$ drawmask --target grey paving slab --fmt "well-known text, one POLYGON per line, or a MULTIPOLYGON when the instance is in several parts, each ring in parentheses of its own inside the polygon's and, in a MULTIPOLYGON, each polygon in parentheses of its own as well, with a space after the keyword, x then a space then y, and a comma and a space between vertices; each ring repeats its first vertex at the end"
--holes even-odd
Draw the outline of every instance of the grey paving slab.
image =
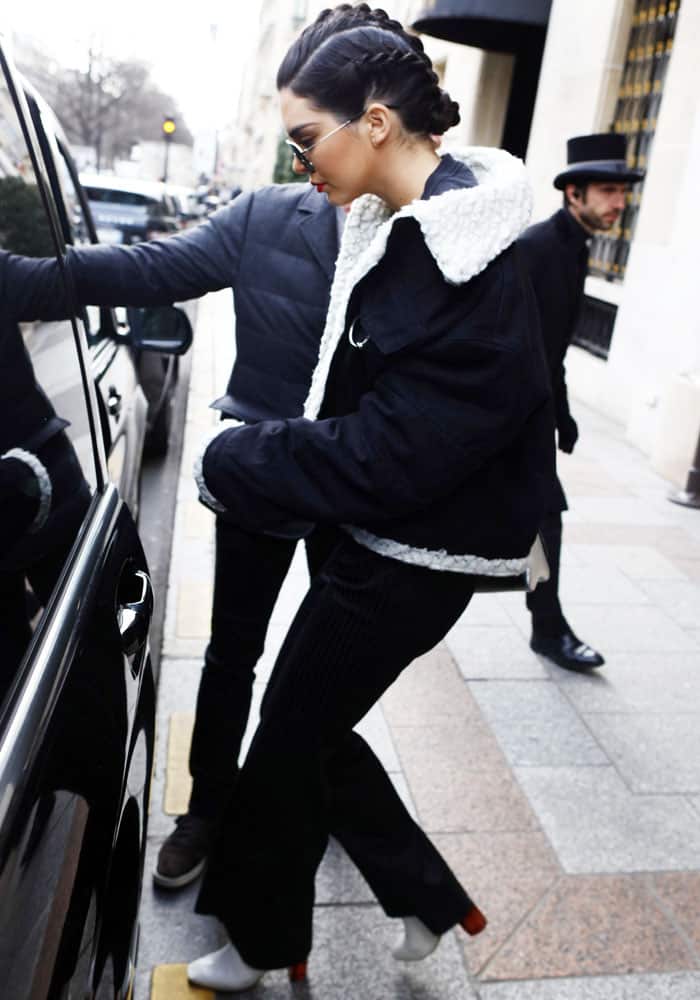
POLYGON ((564 567, 569 566, 573 568, 585 568, 585 564, 578 553, 575 546, 566 543, 562 548, 560 558, 560 567, 564 567))
POLYGON ((685 628, 698 628, 700 621, 700 584, 692 581, 676 580, 661 581, 652 580, 643 581, 640 585, 652 602, 664 610, 672 619, 685 628))
POLYGON ((480 985, 478 989, 479 1000, 697 1000, 700 995, 700 972, 680 972, 669 974, 632 975, 544 980, 480 985))
POLYGON ((152 970, 155 965, 188 962, 221 946, 225 939, 219 924, 214 918, 194 914, 194 906, 199 887, 199 880, 178 892, 169 892, 158 889, 153 885, 152 874, 161 840, 149 836, 146 853, 140 912, 140 935, 138 961, 134 1000, 147 1000, 150 996, 150 983, 152 970))
POLYGON ((518 628, 494 628, 475 626, 462 628, 449 634, 446 643, 464 677, 469 680, 504 678, 516 679, 523 678, 543 679, 549 675, 532 652, 518 628))
POLYGON ((454 627, 455 631, 465 627, 480 625, 507 626, 511 624, 509 617, 498 595, 492 594, 476 594, 470 601, 468 606, 454 627))
MULTIPOLYGON (((169 728, 169 718, 175 712, 194 712, 197 691, 202 663, 198 660, 185 660, 166 658, 162 660, 157 702, 155 759, 152 780, 148 829, 149 838, 156 840, 159 844, 172 831, 174 819, 163 812, 169 728)), ((146 869, 146 878, 150 878, 150 870, 146 869)))
POLYGON ((565 456, 560 452, 557 459, 557 469, 567 495, 574 497, 582 496, 586 497, 614 497, 619 498, 633 495, 628 486, 605 470, 599 461, 593 461, 581 457, 576 454, 571 456, 565 456))
POLYGON ((652 546, 644 545, 566 544, 566 528, 564 528, 564 547, 570 547, 575 551, 584 566, 595 567, 614 567, 633 580, 682 580, 686 578, 681 570, 668 558, 652 546))
POLYGON ((175 711, 194 711, 196 698, 203 662, 200 658, 185 659, 165 657, 162 661, 157 698, 157 715, 158 721, 165 720, 175 711))
POLYGON ((570 512, 571 520, 582 520, 589 523, 602 522, 619 522, 625 524, 639 524, 666 525, 674 523, 670 513, 664 508, 650 505, 645 499, 634 497, 629 498, 605 497, 578 497, 570 512))
POLYGON ((700 658, 697 652, 664 654, 646 652, 626 653, 610 653, 604 667, 588 675, 578 674, 561 670, 556 672, 556 683, 580 713, 677 713, 698 711, 700 704, 700 658))
MULTIPOLYGON (((280 970, 267 973, 254 989, 235 995, 252 1000, 321 1000, 479 1000, 465 969, 460 950, 453 934, 446 935, 433 955, 425 961, 411 964, 395 962, 390 953, 399 929, 399 922, 388 920, 377 906, 351 906, 333 907, 319 906, 314 912, 314 945, 309 961, 308 980, 290 986, 285 972, 280 970)), ((228 1000, 231 994, 218 993, 217 1000, 228 1000)))
POLYGON ((610 761, 564 696, 551 681, 471 681, 469 687, 511 765, 524 766, 607 765, 610 761))
POLYGON ((180 639, 173 636, 164 636, 162 651, 163 656, 180 659, 191 659, 197 657, 203 657, 206 644, 206 640, 202 638, 190 639, 180 639))
POLYGON ((592 567, 581 567, 562 565, 559 592, 562 603, 567 608, 571 605, 580 603, 591 604, 648 604, 651 600, 642 588, 614 566, 592 567))
POLYGON ((357 732, 367 741, 387 772, 401 772, 401 767, 391 735, 380 705, 376 704, 359 723, 356 728, 357 732))
POLYGON ((316 877, 316 905, 361 904, 359 903, 376 905, 376 898, 360 873, 343 849, 335 840, 331 838, 316 877))
MULTIPOLYGON (((601 714, 587 716, 588 725, 631 790, 636 793, 667 794, 700 794, 700 711, 695 714, 601 714)), ((696 711, 700 707, 695 701, 696 711)))
MULTIPOLYGON (((310 958, 308 985, 295 989, 293 995, 306 1000, 409 1000, 476 1000, 476 995, 465 968, 462 953, 454 933, 446 933, 434 954, 424 961, 411 964, 396 962, 391 955, 391 949, 399 935, 400 922, 387 919, 378 906, 356 907, 317 907, 314 916, 314 947, 310 958)), ((288 999, 291 992, 287 983, 282 983, 279 993, 270 993, 269 1000, 288 999)), ((268 999, 265 988, 258 988, 254 997, 268 999)))
POLYGON ((407 782, 402 772, 391 772, 389 775, 393 785, 401 798, 406 808, 415 821, 418 819, 416 806, 414 802, 407 782))
POLYGON ((502 599, 504 607, 509 617, 511 624, 517 628, 524 642, 524 648, 529 650, 529 642, 532 631, 532 624, 530 612, 527 608, 524 594, 520 593, 514 593, 507 595, 502 595, 502 599))
POLYGON ((568 873, 611 873, 700 869, 700 827, 695 809, 681 796, 638 796, 631 793, 613 767, 579 767, 575 768, 515 768, 515 774, 536 816, 552 844, 563 867, 568 873))
POLYGON ((700 645, 666 614, 654 606, 633 605, 597 606, 581 604, 572 609, 571 624, 577 635, 603 653, 606 657, 615 652, 650 652, 669 653, 695 650, 700 658, 700 645))

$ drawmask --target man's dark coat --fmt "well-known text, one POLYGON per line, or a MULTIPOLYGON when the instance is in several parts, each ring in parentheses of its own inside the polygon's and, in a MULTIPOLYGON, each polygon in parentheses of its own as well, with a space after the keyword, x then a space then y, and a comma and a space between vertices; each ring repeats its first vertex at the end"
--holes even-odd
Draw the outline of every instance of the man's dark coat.
POLYGON ((310 185, 299 183, 266 187, 240 196, 201 225, 174 236, 129 247, 109 246, 70 249, 66 260, 82 304, 153 306, 191 299, 212 291, 233 288, 237 331, 236 357, 225 395, 215 405, 228 415, 248 421, 301 415, 318 352, 338 249, 338 221, 336 209, 310 185))
MULTIPOLYGON (((587 234, 567 209, 562 208, 548 219, 528 228, 518 242, 534 288, 539 310, 545 352, 552 384, 556 426, 560 436, 570 431, 572 420, 569 408, 564 361, 567 350, 571 342, 581 306, 588 257, 587 234)), ((552 511, 565 510, 567 505, 561 484, 556 480, 552 490, 551 507, 552 511)))

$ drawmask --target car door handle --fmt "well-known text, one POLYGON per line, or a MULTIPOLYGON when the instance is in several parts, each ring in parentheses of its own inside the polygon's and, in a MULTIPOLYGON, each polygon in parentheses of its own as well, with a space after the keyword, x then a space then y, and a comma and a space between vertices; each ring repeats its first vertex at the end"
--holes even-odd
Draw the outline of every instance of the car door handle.
POLYGON ((134 656, 145 644, 147 640, 154 606, 153 590, 150 578, 146 572, 127 566, 124 571, 120 583, 120 593, 125 595, 124 600, 117 605, 117 621, 123 652, 128 656, 134 656), (125 574, 129 574, 129 579, 124 579, 125 574))
POLYGON ((122 405, 122 397, 121 395, 114 386, 110 386, 108 391, 107 408, 109 413, 114 417, 118 418, 120 414, 122 405))

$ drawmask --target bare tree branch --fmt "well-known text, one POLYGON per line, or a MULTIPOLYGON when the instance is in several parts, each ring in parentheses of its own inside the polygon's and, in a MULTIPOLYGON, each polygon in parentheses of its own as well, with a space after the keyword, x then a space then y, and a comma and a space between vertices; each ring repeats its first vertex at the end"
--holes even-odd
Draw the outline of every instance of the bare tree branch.
POLYGON ((172 98, 161 91, 151 79, 148 66, 139 61, 114 59, 105 55, 96 45, 89 44, 84 70, 61 68, 52 73, 33 67, 20 67, 48 100, 63 125, 69 140, 94 148, 99 165, 111 164, 118 157, 128 156, 131 148, 137 141, 160 140, 163 136, 161 128, 164 115, 176 116, 178 126, 174 141, 191 145, 193 140, 172 98))

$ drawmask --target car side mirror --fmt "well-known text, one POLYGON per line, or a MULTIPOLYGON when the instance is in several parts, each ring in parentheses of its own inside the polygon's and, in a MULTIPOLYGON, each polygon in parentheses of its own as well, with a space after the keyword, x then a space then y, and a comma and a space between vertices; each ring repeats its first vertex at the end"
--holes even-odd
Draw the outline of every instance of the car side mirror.
POLYGON ((183 309, 173 306, 133 308, 127 310, 128 314, 132 345, 138 350, 180 355, 186 353, 192 344, 193 336, 192 325, 183 309))

